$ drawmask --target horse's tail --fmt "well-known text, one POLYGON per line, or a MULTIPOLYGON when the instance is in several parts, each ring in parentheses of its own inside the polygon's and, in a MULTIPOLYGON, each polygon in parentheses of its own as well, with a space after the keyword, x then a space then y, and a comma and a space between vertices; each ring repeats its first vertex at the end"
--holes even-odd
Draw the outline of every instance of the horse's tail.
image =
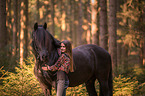
POLYGON ((109 59, 110 59, 109 63, 110 61, 110 69, 108 82, 110 92, 110 96, 113 96, 113 81, 112 70, 112 66, 111 55, 109 59))

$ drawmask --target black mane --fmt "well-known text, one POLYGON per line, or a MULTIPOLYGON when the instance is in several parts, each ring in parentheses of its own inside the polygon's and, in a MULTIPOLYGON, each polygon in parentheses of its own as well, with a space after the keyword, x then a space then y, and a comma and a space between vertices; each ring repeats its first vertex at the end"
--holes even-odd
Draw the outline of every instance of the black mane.
POLYGON ((35 28, 33 32, 33 38, 32 45, 36 59, 39 60, 40 60, 38 50, 39 50, 38 46, 39 48, 40 44, 39 45, 36 43, 40 42, 42 45, 46 45, 45 44, 47 39, 48 41, 46 42, 50 43, 47 45, 51 45, 49 46, 44 46, 46 50, 47 49, 48 49, 47 47, 51 47, 50 46, 52 47, 50 48, 49 49, 51 50, 47 50, 49 55, 47 56, 49 56, 49 60, 48 60, 47 64, 51 66, 52 65, 56 62, 59 56, 57 50, 59 47, 60 49, 61 42, 53 37, 49 32, 49 31, 44 28, 44 26, 40 25, 36 25, 34 26, 35 28))

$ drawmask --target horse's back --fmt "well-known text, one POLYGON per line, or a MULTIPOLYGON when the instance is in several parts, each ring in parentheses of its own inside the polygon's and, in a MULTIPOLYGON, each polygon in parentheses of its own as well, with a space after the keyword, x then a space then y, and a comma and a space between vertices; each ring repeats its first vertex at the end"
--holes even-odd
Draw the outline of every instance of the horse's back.
POLYGON ((104 49, 94 44, 85 44, 87 45, 82 45, 77 47, 73 49, 73 53, 75 53, 81 51, 86 51, 91 50, 91 49, 95 51, 97 55, 104 55, 102 56, 106 55, 105 56, 110 54, 104 49))
POLYGON ((99 62, 101 61, 102 63, 102 59, 104 61, 110 62, 108 60, 112 59, 111 58, 109 53, 104 49, 94 44, 85 44, 87 45, 82 45, 77 47, 73 49, 73 53, 75 59, 75 57, 79 58, 77 57, 82 58, 79 56, 82 56, 84 60, 84 57, 86 59, 87 58, 92 58, 93 57, 98 60, 96 61, 99 62))

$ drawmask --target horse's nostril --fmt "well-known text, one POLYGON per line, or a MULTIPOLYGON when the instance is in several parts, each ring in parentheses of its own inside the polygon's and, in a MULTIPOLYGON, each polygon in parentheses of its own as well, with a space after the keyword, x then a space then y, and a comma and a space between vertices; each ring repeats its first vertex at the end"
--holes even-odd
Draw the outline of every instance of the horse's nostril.
POLYGON ((46 60, 48 56, 47 55, 43 55, 42 57, 42 61, 46 60))
POLYGON ((48 57, 46 51, 41 51, 40 54, 40 60, 42 61, 46 61, 48 57))
POLYGON ((42 58, 45 59, 45 55, 43 55, 42 58))

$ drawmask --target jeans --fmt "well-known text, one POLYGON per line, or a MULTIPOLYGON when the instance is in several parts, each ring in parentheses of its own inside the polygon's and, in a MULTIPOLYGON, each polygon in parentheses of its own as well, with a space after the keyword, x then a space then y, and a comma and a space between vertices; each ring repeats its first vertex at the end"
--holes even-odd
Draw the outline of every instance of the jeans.
POLYGON ((57 91, 56 96, 66 96, 66 90, 69 85, 69 81, 68 78, 65 77, 67 76, 65 72, 59 71, 57 75, 58 75, 57 78, 58 76, 57 81, 57 91))
POLYGON ((66 82, 65 80, 65 85, 64 90, 62 96, 66 96, 66 89, 68 88, 69 84, 69 80, 67 80, 66 82))

